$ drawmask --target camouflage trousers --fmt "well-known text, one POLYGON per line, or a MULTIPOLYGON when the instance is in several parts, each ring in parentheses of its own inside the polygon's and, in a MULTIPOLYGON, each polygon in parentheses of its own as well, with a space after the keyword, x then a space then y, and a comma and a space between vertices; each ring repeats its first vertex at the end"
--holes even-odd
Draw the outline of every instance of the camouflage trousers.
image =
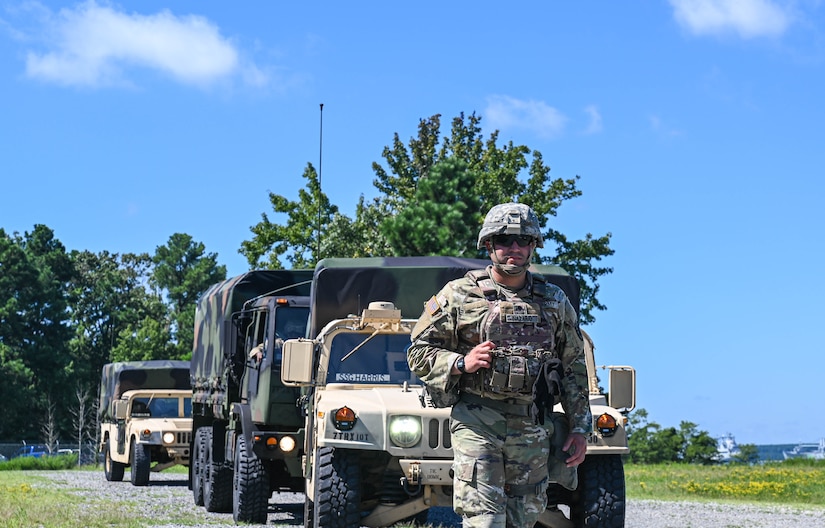
POLYGON ((531 417, 505 414, 483 406, 459 401, 452 409, 450 426, 454 456, 454 484, 453 505, 456 513, 463 517, 463 528, 532 528, 546 507, 548 479, 548 458, 553 427, 552 422, 548 420, 545 425, 535 425, 531 417))

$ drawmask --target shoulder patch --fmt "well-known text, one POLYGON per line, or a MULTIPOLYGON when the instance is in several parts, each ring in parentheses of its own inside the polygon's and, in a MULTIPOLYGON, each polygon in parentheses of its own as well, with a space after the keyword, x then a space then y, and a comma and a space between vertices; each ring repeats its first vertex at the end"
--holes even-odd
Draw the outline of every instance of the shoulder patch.
POLYGON ((432 296, 425 304, 425 308, 428 314, 432 316, 440 312, 441 310, 441 306, 436 296, 432 296))

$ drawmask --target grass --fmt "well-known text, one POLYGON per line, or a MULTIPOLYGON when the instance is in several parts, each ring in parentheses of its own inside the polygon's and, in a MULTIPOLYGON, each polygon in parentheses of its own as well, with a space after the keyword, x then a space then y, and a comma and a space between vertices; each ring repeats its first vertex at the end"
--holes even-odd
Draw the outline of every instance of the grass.
POLYGON ((825 506, 825 461, 805 460, 793 460, 754 466, 739 465, 701 466, 682 464, 637 465, 629 464, 625 466, 625 472, 627 495, 629 499, 683 500, 704 500, 724 502, 764 503, 806 506, 825 506))
MULTIPOLYGON (((822 508, 825 503, 825 461, 796 460, 752 466, 743 465, 701 466, 678 464, 646 465, 626 464, 625 469, 627 495, 630 502, 635 499, 711 501, 716 502, 763 503, 822 508)), ((93 490, 84 490, 84 494, 73 493, 69 490, 50 488, 48 479, 27 472, 26 470, 70 469, 77 461, 68 456, 40 459, 14 459, 0 464, 0 526, 11 528, 28 528, 34 526, 65 528, 139 528, 158 521, 145 518, 133 511, 130 504, 122 503, 116 508, 95 496, 93 490)), ((98 467, 85 467, 77 471, 103 471, 98 467)), ((187 468, 180 466, 166 471, 187 472, 187 468)), ((178 519, 184 524, 192 519, 178 519)))
MULTIPOLYGON (((96 495, 93 490, 55 489, 49 479, 31 473, 32 470, 62 470, 93 471, 102 473, 102 467, 86 466, 77 469, 77 455, 62 455, 42 458, 24 457, 0 462, 0 526, 7 528, 51 527, 58 528, 139 528, 156 523, 157 519, 148 518, 127 502, 121 502, 115 507, 96 495)), ((165 471, 186 473, 189 469, 180 465, 165 471)), ((192 519, 174 519, 184 524, 192 524, 192 519)))
POLYGON ((0 525, 10 528, 28 528, 36 526, 62 528, 102 528, 106 527, 131 528, 138 528, 143 525, 139 523, 125 511, 118 508, 105 507, 98 501, 91 501, 68 490, 49 489, 47 479, 30 475, 20 471, 2 471, 0 475, 0 525))

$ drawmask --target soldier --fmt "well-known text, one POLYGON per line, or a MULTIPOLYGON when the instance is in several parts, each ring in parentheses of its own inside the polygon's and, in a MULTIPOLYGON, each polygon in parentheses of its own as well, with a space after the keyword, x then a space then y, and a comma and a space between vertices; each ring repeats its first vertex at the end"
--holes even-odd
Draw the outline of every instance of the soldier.
POLYGON ((547 506, 548 474, 571 473, 575 481, 575 469, 586 457, 586 434, 592 431, 583 343, 575 310, 562 290, 527 270, 535 247, 544 247, 537 215, 525 204, 507 203, 494 206, 487 214, 479 234, 477 247, 487 249, 493 264, 447 284, 425 304, 424 310, 412 334, 408 357, 410 368, 422 379, 436 406, 451 406, 451 430, 454 455, 454 510, 462 516, 464 528, 532 527, 547 506), (567 422, 560 424, 549 418, 555 397, 561 401, 567 422), (554 433, 559 439, 556 452, 552 454, 554 433))

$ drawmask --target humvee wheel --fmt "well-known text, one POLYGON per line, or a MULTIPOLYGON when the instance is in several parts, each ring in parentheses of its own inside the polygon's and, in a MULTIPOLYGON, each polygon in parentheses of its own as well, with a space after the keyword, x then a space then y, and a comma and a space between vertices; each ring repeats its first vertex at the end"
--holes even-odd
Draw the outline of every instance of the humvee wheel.
POLYGON ((107 481, 122 481, 125 473, 125 464, 112 460, 109 440, 107 439, 105 443, 104 466, 104 473, 107 481))
POLYGON ((316 489, 313 513, 313 520, 319 528, 348 528, 360 525, 360 471, 357 455, 347 450, 324 447, 318 450, 316 457, 316 489))
POLYGON ((204 505, 207 511, 219 513, 228 513, 232 511, 232 470, 221 465, 217 466, 214 462, 212 445, 213 446, 212 430, 206 427, 206 443, 204 447, 204 461, 202 469, 203 479, 203 493, 204 505))
POLYGON ((131 470, 130 477, 131 483, 135 486, 146 486, 149 482, 151 459, 151 455, 149 446, 144 444, 140 444, 133 439, 131 449, 131 470))
POLYGON ((233 519, 237 522, 244 522, 256 524, 266 524, 268 512, 269 488, 269 478, 265 467, 255 455, 247 456, 245 439, 243 433, 238 433, 235 452, 236 453, 233 476, 233 519))
POLYGON ((570 505, 571 511, 571 518, 577 527, 594 528, 624 528, 626 502, 625 497, 625 482, 622 461, 620 455, 592 455, 586 457, 584 462, 578 467, 578 488, 573 494, 573 499, 570 505))
POLYGON ((195 438, 191 460, 192 465, 191 470, 191 477, 192 481, 191 486, 195 505, 200 506, 204 506, 204 495, 203 491, 204 475, 206 436, 207 429, 202 427, 198 429, 195 438))

